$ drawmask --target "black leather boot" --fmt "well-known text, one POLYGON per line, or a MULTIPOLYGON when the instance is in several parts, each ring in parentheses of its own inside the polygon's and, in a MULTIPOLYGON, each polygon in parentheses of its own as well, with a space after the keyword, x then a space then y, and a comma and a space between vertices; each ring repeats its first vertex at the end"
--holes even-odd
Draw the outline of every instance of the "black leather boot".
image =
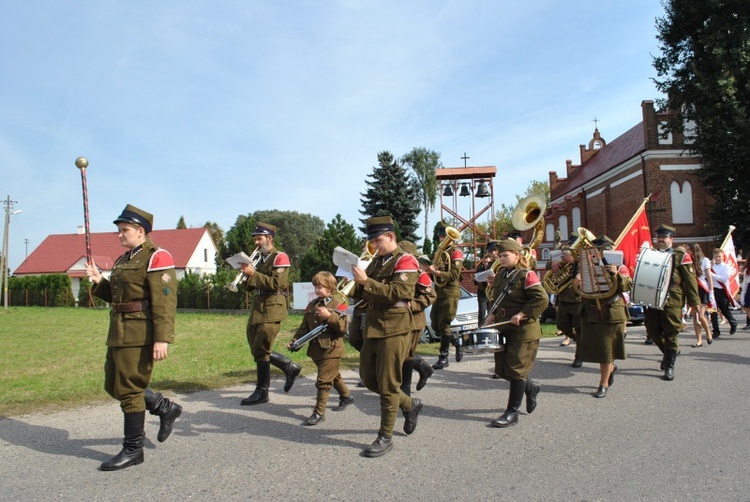
POLYGON ((510 390, 506 412, 491 423, 492 426, 502 428, 508 427, 514 425, 518 422, 518 411, 522 403, 525 391, 526 383, 524 380, 510 381, 510 390))
POLYGON ((419 375, 419 379, 416 388, 417 391, 421 390, 426 385, 427 381, 434 373, 434 369, 423 359, 419 356, 415 355, 413 361, 414 368, 419 375))
POLYGON ((145 410, 144 412, 124 413, 124 437, 122 450, 115 456, 109 460, 101 464, 100 469, 103 471, 112 471, 143 463, 144 459, 143 449, 144 437, 145 410))
POLYGON ((677 352, 673 350, 670 350, 665 353, 666 366, 665 371, 663 378, 664 380, 669 381, 674 380, 674 367, 677 355, 677 352))
POLYGON ((525 386, 526 404, 526 409, 527 413, 531 414, 535 409, 537 405, 537 396, 540 391, 541 387, 540 383, 534 382, 531 378, 527 378, 525 386))
POLYGON ((270 372, 270 362, 266 361, 257 361, 257 382, 255 391, 249 396, 241 401, 241 405, 255 405, 269 402, 270 372))
POLYGON ((439 359, 432 367, 437 370, 442 369, 449 366, 448 360, 450 343, 451 343, 451 335, 447 335, 443 334, 441 337, 439 353, 439 359))
POLYGON ((364 452, 364 456, 372 458, 382 456, 393 448, 392 437, 381 434, 379 434, 376 440, 372 444, 365 448, 364 452))
POLYGON ((424 406, 421 400, 417 398, 412 398, 412 409, 408 411, 404 411, 405 421, 404 428, 404 432, 408 435, 412 434, 416 428, 417 424, 418 416, 424 406))
POLYGON ((400 388, 407 396, 411 396, 411 392, 412 376, 414 368, 413 360, 408 361, 404 361, 402 368, 402 383, 400 388))
POLYGON ((146 407, 150 414, 155 416, 159 416, 160 420, 160 427, 157 436, 158 442, 164 442, 170 435, 173 429, 175 420, 182 414, 182 407, 166 398, 160 393, 155 393, 146 388, 144 396, 146 407))
POLYGON ((286 375, 286 379, 284 387, 284 391, 287 392, 291 389, 295 381, 301 370, 301 367, 293 362, 288 358, 276 352, 272 352, 270 356, 270 363, 281 370, 286 375))
POLYGON ((460 335, 454 335, 452 344, 455 346, 456 352, 455 358, 456 362, 460 362, 463 358, 464 353, 463 350, 463 337, 460 335))

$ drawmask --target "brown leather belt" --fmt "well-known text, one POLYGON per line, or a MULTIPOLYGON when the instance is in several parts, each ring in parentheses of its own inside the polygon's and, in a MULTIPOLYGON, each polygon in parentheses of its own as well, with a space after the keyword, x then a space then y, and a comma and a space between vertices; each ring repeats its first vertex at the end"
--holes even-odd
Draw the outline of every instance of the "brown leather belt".
POLYGON ((382 303, 369 301, 367 305, 369 309, 386 309, 396 307, 409 307, 409 302, 405 301, 399 301, 391 304, 387 303, 382 303))
POLYGON ((280 291, 257 291, 258 296, 265 296, 280 295, 284 295, 284 291, 278 290, 280 291))
POLYGON ((127 313, 144 311, 150 307, 150 303, 148 299, 141 300, 137 300, 124 303, 112 303, 111 306, 112 310, 117 313, 127 313))
POLYGON ((505 309, 503 308, 499 308, 499 311, 500 317, 504 318, 507 317, 511 317, 521 312, 522 308, 509 308, 505 309))

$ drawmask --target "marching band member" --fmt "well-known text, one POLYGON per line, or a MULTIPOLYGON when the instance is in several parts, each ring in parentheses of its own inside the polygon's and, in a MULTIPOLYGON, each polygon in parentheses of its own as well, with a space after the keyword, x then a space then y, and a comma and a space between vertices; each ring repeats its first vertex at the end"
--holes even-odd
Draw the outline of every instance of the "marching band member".
POLYGON ((108 394, 119 401, 124 417, 124 433, 123 448, 116 456, 101 464, 100 469, 104 471, 117 470, 143 463, 145 410, 160 417, 160 427, 157 437, 159 442, 165 441, 171 433, 174 422, 182 412, 181 406, 148 389, 154 362, 167 359, 168 344, 173 342, 177 300, 177 283, 173 257, 169 252, 154 245, 149 237, 153 224, 153 215, 134 206, 128 204, 116 220, 118 238, 127 251, 116 261, 109 279, 105 279, 93 263, 86 263, 86 275, 95 284, 94 295, 111 304, 110 323, 107 341, 107 353, 104 367, 105 379, 104 388, 108 394))
MULTIPOLYGON (((420 271, 416 286, 414 297, 410 304, 414 323, 409 353, 402 367, 402 382, 401 389, 407 396, 411 396, 412 371, 416 371, 420 375, 416 388, 417 392, 426 385, 428 379, 433 375, 434 369, 422 358, 414 353, 426 326, 426 318, 425 309, 434 303, 437 296, 432 284, 429 273, 430 259, 425 255, 420 255, 418 259, 420 271)), ((417 256, 418 250, 416 245, 409 241, 403 241, 398 244, 405 252, 417 256)))
POLYGON ((281 322, 287 317, 287 304, 285 295, 288 284, 288 276, 291 264, 287 254, 276 249, 273 243, 276 233, 276 226, 259 222, 252 234, 261 256, 257 269, 251 264, 242 264, 240 269, 247 277, 245 284, 248 289, 254 289, 253 307, 248 322, 246 332, 248 343, 257 366, 257 381, 256 388, 252 394, 241 401, 241 405, 255 405, 269 402, 270 366, 273 365, 282 370, 286 377, 284 391, 288 393, 302 368, 286 357, 271 350, 281 326, 281 322))
POLYGON ((528 377, 534 365, 542 333, 538 319, 548 303, 548 297, 536 273, 528 269, 529 263, 521 254, 523 246, 513 239, 498 241, 500 268, 494 279, 492 293, 498 305, 494 312, 494 322, 509 322, 498 329, 506 339, 506 350, 494 352, 495 374, 511 383, 507 407, 504 413, 490 424, 495 427, 507 427, 518 423, 518 413, 525 393, 527 413, 532 413, 536 407, 538 394, 542 386, 528 377))
POLYGON ((667 302, 662 310, 650 307, 646 309, 645 318, 647 333, 663 354, 661 369, 665 371, 663 379, 669 381, 674 380, 674 366, 679 349, 678 336, 682 322, 682 309, 686 300, 689 307, 696 309, 700 303, 696 278, 693 268, 693 263, 690 255, 681 250, 672 248, 675 230, 672 226, 662 225, 655 232, 659 251, 673 254, 673 266, 667 302))
POLYGON ((323 271, 318 273, 311 279, 317 298, 310 302, 306 308, 302 322, 288 346, 291 349, 292 343, 322 323, 326 324, 327 328, 315 338, 308 342, 307 354, 315 363, 318 369, 316 383, 317 393, 316 404, 312 414, 302 425, 313 426, 325 420, 325 411, 331 388, 335 388, 340 397, 339 405, 333 408, 334 411, 342 411, 355 401, 340 373, 340 360, 345 354, 345 346, 343 338, 346 333, 348 321, 346 313, 348 300, 336 290, 336 279, 330 272, 323 271))
POLYGON ((720 248, 713 249, 713 261, 711 265, 710 272, 713 284, 713 294, 715 299, 716 307, 710 314, 713 330, 713 338, 718 338, 720 334, 718 315, 720 311, 730 325, 729 335, 735 334, 738 325, 729 307, 732 302, 728 293, 729 289, 728 284, 731 277, 732 271, 728 265, 724 262, 724 251, 720 248))
MULTIPOLYGON (((578 355, 578 345, 581 328, 581 321, 579 312, 581 303, 581 297, 573 287, 569 286, 557 295, 555 299, 557 308, 556 315, 556 328, 564 334, 565 340, 560 344, 563 346, 569 346, 571 339, 576 345, 576 350, 572 366, 574 368, 582 367, 582 362, 578 355)), ((572 263, 573 270, 572 274, 573 276, 572 281, 576 280, 578 265, 570 246, 578 239, 578 235, 572 234, 569 238, 568 242, 562 245, 562 253, 560 261, 548 261, 548 268, 555 274, 563 263, 572 263)))
POLYGON ((355 300, 364 300, 368 303, 365 318, 364 344, 360 353, 360 375, 366 387, 380 396, 381 412, 380 428, 376 440, 363 451, 366 457, 379 457, 392 449, 392 435, 398 411, 402 410, 405 417, 404 432, 408 435, 416 429, 418 416, 423 406, 421 400, 407 396, 401 389, 403 363, 408 355, 413 327, 412 312, 408 305, 413 299, 418 275, 418 262, 413 256, 404 252, 397 244, 394 223, 390 216, 371 217, 366 220, 367 236, 377 250, 377 256, 365 270, 357 266, 352 266, 352 272, 357 285, 352 296, 355 300))
MULTIPOLYGON (((460 294, 460 284, 464 255, 452 242, 445 250, 450 259, 448 270, 444 270, 445 264, 432 264, 429 268, 434 277, 435 289, 437 293, 437 298, 430 312, 431 325, 435 333, 441 336, 439 356, 438 361, 433 365, 433 369, 442 369, 448 366, 448 360, 450 344, 453 343, 456 349, 456 362, 460 362, 463 357, 463 351, 462 340, 454 338, 450 326, 456 316, 460 294)), ((447 237, 446 227, 444 225, 439 231, 439 238, 442 243, 447 237)))
MULTIPOLYGON (((623 293, 631 289, 631 282, 627 266, 622 265, 606 264, 604 268, 604 273, 609 274, 616 292, 613 296, 605 300, 583 298, 581 302, 580 319, 580 336, 577 352, 581 361, 600 363, 600 380, 598 390, 592 395, 597 398, 604 398, 614 381, 614 373, 618 370, 613 360, 626 358, 625 349, 625 324, 629 317, 623 297, 623 293)), ((615 244, 607 236, 603 235, 592 241, 593 245, 601 251, 612 248, 615 244)))

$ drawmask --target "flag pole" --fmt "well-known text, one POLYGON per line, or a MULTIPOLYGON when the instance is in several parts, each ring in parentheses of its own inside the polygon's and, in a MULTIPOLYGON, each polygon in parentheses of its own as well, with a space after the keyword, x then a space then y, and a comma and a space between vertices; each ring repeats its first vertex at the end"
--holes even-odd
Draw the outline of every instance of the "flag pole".
POLYGON ((723 250, 725 246, 726 246, 731 235, 733 231, 736 227, 733 225, 729 225, 729 229, 727 234, 720 248, 723 250))
POLYGON ((626 235, 626 234, 637 218, 640 212, 644 207, 647 202, 649 202, 650 198, 653 194, 650 194, 644 198, 643 201, 629 221, 625 226, 615 242, 614 249, 619 245, 626 235))

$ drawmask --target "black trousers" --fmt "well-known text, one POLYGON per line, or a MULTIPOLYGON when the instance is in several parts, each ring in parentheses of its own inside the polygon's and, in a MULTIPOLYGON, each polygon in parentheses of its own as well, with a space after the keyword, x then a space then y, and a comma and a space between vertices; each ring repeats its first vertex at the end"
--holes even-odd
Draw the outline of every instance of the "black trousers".
MULTIPOLYGON (((717 308, 719 310, 729 323, 731 328, 736 328, 737 323, 729 307, 729 300, 724 289, 713 288, 715 289, 713 290, 717 308)), ((713 331, 714 335, 719 333, 719 327, 718 312, 711 312, 711 318, 713 331)))

